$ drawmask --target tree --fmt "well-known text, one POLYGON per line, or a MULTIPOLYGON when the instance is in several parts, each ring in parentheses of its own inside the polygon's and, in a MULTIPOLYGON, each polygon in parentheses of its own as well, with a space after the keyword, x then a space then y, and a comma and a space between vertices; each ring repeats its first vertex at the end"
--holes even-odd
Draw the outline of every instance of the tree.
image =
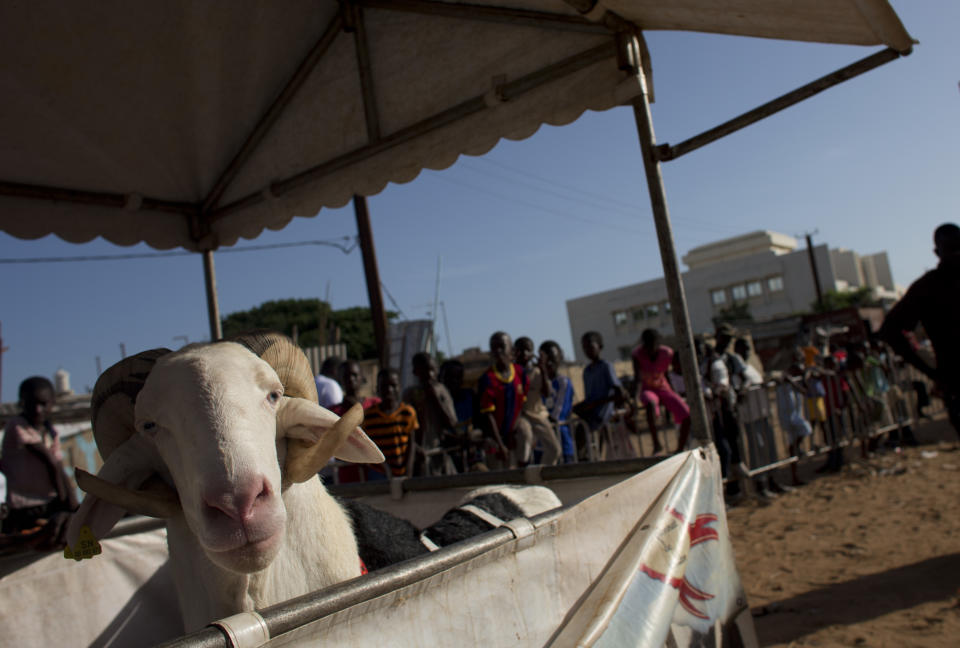
MULTIPOLYGON (((336 332, 339 331, 339 341, 346 344, 349 355, 355 359, 377 358, 377 352, 370 309, 366 307, 355 307, 333 311, 328 303, 316 298, 303 299, 289 299, 269 301, 246 311, 231 313, 223 319, 223 334, 227 337, 253 329, 270 329, 292 336, 295 325, 298 332, 298 344, 303 347, 318 346, 321 342, 321 322, 325 323, 326 343, 333 343, 336 339, 336 332)), ((395 312, 387 311, 387 317, 390 321, 397 316, 395 312)))
POLYGON ((811 310, 817 313, 821 313, 834 311, 852 307, 861 307, 875 305, 876 301, 873 297, 873 290, 869 287, 862 287, 855 290, 842 291, 830 290, 823 294, 822 303, 818 302, 811 303, 811 310))

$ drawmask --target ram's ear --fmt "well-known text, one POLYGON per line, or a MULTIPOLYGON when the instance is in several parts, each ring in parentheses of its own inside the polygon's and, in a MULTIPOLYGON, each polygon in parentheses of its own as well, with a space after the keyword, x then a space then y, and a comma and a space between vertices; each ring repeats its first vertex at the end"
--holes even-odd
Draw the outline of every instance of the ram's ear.
POLYGON ((141 437, 133 436, 113 451, 96 476, 79 469, 75 472, 78 485, 87 492, 77 512, 71 517, 67 531, 67 545, 72 548, 76 547, 82 527, 88 527, 96 539, 103 538, 128 511, 155 517, 169 517, 179 512, 179 501, 175 491, 155 477, 155 452, 141 437), (147 485, 144 490, 136 490, 143 485, 147 485))
POLYGON ((363 409, 358 403, 341 417, 308 400, 295 398, 284 398, 278 416, 278 431, 280 435, 289 439, 284 470, 286 481, 301 482, 311 478, 324 467, 331 457, 358 463, 380 463, 384 461, 383 454, 372 440, 359 427, 363 420, 363 409))

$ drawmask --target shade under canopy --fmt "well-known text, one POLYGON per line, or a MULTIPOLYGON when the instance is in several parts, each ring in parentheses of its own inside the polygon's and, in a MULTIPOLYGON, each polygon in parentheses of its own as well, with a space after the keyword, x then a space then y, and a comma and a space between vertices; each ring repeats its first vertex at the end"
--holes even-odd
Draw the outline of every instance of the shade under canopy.
POLYGON ((75 243, 101 236, 123 246, 143 241, 156 248, 210 249, 285 226, 293 216, 313 216, 323 207, 343 206, 354 194, 375 195, 389 182, 410 182, 423 168, 446 169, 462 154, 484 154, 502 138, 523 139, 543 125, 569 124, 588 109, 603 110, 628 101, 639 92, 638 79, 617 65, 617 36, 653 29, 687 30, 806 41, 887 46, 904 53, 913 43, 886 0, 552 0, 514 0, 472 4, 415 0, 363 0, 340 4, 327 0, 198 2, 194 1, 63 3, 8 0, 0 8, 0 230, 16 237, 35 238, 52 233, 75 243))

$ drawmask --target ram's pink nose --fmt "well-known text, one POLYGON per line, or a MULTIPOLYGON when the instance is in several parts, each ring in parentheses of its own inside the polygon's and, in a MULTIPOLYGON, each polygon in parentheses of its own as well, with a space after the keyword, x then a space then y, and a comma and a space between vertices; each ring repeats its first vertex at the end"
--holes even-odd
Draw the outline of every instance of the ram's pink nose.
POLYGON ((213 488, 204 492, 203 501, 207 509, 207 514, 216 517, 221 514, 241 523, 247 522, 256 514, 258 507, 267 502, 271 494, 271 489, 269 483, 265 477, 256 477, 225 488, 213 488))

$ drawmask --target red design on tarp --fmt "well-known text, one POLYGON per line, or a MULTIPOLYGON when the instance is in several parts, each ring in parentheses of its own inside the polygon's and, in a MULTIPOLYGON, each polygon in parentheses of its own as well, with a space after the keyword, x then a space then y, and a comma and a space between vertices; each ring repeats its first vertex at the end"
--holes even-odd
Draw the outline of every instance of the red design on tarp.
MULTIPOLYGON (((699 515, 689 524, 686 517, 672 507, 666 512, 680 522, 679 528, 674 522, 661 530, 658 542, 665 552, 674 551, 686 544, 688 548, 710 540, 719 540, 718 530, 708 526, 719 519, 717 515, 708 513, 699 515)), ((685 610, 695 617, 706 620, 710 618, 696 607, 695 601, 706 601, 712 599, 714 595, 703 591, 691 584, 684 575, 687 556, 683 556, 679 561, 672 560, 666 555, 661 555, 656 561, 678 573, 667 574, 645 562, 639 570, 650 577, 678 590, 680 603, 685 610)))
MULTIPOLYGON (((708 513, 699 515, 696 517, 693 523, 688 525, 688 535, 690 539, 690 545, 694 546, 708 540, 718 540, 719 536, 717 530, 707 525, 718 520, 717 515, 708 513)), ((669 513, 682 522, 686 522, 684 516, 675 509, 671 509, 669 513)))
POLYGON ((710 618, 698 609, 690 599, 695 599, 701 601, 705 601, 714 598, 714 595, 702 591, 695 587, 687 581, 685 577, 681 578, 669 578, 665 575, 643 564, 641 571, 653 579, 661 581, 678 590, 680 604, 692 615, 705 620, 710 618))

